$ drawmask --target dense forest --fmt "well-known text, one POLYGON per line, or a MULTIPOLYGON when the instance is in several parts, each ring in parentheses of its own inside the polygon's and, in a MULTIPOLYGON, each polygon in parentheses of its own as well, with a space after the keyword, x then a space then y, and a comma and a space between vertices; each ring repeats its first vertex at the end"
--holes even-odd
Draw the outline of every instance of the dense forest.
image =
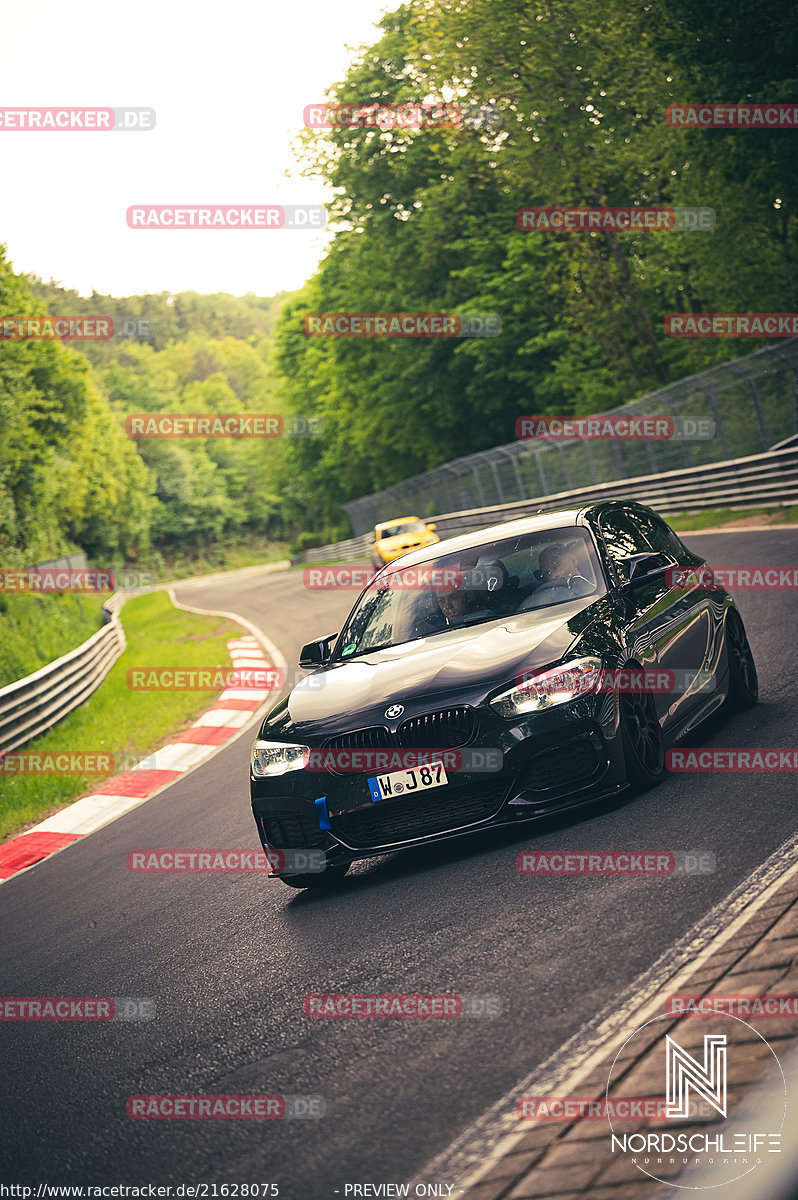
POLYGON ((7 341, 0 344, 0 560, 9 565, 24 565, 81 547, 95 561, 147 564, 207 553, 209 547, 233 545, 246 539, 283 539, 301 526, 301 513, 282 485, 285 454, 281 439, 130 439, 124 433, 124 417, 136 413, 288 413, 286 405, 276 408, 277 385, 272 364, 273 331, 285 296, 269 299, 188 293, 117 298, 96 294, 87 299, 56 285, 15 275, 0 256, 0 306, 5 314, 110 315, 117 336, 108 341, 7 341))
POLYGON ((577 6, 557 0, 417 0, 384 17, 382 40, 364 52, 328 100, 345 104, 399 105, 430 97, 495 106, 502 117, 501 130, 336 128, 303 136, 304 170, 329 180, 336 192, 329 217, 339 232, 319 271, 287 305, 278 332, 278 361, 290 393, 327 419, 324 446, 296 445, 291 451, 304 478, 332 520, 340 501, 381 488, 454 457, 513 440, 515 419, 523 413, 597 412, 763 343, 725 339, 668 339, 663 322, 669 312, 794 311, 796 307, 798 152, 790 131, 682 130, 666 125, 667 106, 688 102, 792 101, 798 94, 798 29, 786 10, 771 0, 721 0, 708 8, 689 1, 584 0, 577 6), (309 312, 401 310, 496 312, 502 319, 501 337, 466 340, 303 338, 300 317, 309 312), (520 206, 553 204, 706 206, 716 210, 713 232, 570 233, 520 232, 515 223, 520 206))
POLYGON ((0 258, 0 306, 3 312, 109 313, 136 333, 109 343, 0 343, 0 558, 19 564, 81 546, 93 557, 131 558, 257 537, 290 538, 305 530, 327 537, 346 534, 339 504, 452 458, 511 440, 519 414, 597 412, 762 344, 753 340, 667 338, 663 320, 669 312, 790 312, 796 305, 798 161, 794 130, 683 130, 666 125, 669 104, 792 101, 798 94, 798 32, 788 9, 769 0, 720 0, 709 9, 684 0, 632 4, 627 0, 585 0, 576 8, 559 0, 412 0, 382 19, 380 40, 364 49, 326 99, 335 103, 396 105, 441 100, 488 106, 501 117, 484 128, 339 128, 305 131, 296 139, 301 169, 331 185, 332 244, 317 272, 298 293, 270 298, 193 295, 83 298, 38 280, 21 278, 0 258), (273 441, 129 441, 123 433, 123 414, 141 411, 302 413, 323 419, 323 437, 273 441), (522 205, 697 206, 714 208, 717 224, 711 232, 560 233, 518 230, 515 214, 522 205), (305 337, 301 319, 311 312, 497 312, 503 325, 498 337, 449 339, 305 337))

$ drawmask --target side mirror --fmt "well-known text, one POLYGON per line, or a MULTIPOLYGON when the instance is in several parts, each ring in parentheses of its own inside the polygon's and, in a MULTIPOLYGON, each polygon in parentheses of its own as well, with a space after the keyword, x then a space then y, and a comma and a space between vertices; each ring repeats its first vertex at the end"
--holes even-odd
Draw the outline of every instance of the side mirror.
POLYGON ((663 552, 653 552, 627 556, 618 560, 618 566, 625 583, 636 583, 655 576, 678 565, 675 558, 663 552))
POLYGON ((337 632, 310 642, 303 647, 300 653, 299 664, 301 668, 310 669, 322 666, 330 660, 332 648, 332 643, 338 635, 337 632))
POLYGON ((437 524, 433 522, 429 522, 431 523, 427 523, 427 526, 428 530, 432 531, 436 530, 437 526, 437 524))

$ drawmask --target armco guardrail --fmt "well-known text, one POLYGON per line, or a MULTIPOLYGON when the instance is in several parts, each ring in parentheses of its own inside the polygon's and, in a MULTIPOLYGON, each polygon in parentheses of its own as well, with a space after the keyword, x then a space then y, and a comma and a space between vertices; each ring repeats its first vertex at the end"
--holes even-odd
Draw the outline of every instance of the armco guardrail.
MULTIPOLYGON (((664 514, 718 507, 737 509, 760 506, 787 506, 798 503, 798 447, 792 437, 785 446, 765 453, 702 466, 629 479, 620 479, 586 487, 504 504, 441 514, 434 517, 438 534, 443 538, 552 509, 579 506, 601 499, 626 498, 649 504, 664 514)), ((373 536, 367 533, 337 544, 308 550, 294 558, 291 562, 341 561, 367 555, 373 536)))
MULTIPOLYGON (((798 432, 798 341, 795 337, 673 383, 596 416, 654 416, 714 423, 714 437, 697 439, 678 437, 660 440, 520 439, 456 459, 374 493, 343 504, 356 535, 372 529, 376 523, 404 516, 487 508, 572 491, 584 483, 592 486, 708 465, 719 465, 742 456, 770 451, 798 432)), ((525 413, 536 412, 532 399, 525 413)))
POLYGON ((368 557, 370 547, 373 543, 373 534, 365 533, 353 538, 337 543, 303 551, 291 559, 291 563, 306 563, 329 561, 342 561, 364 556, 368 557))
POLYGON ((118 592, 111 597, 103 611, 105 624, 82 645, 32 674, 0 689, 0 756, 14 750, 46 731, 84 701, 95 691, 125 648, 125 638, 118 611, 124 601, 124 593, 118 592))

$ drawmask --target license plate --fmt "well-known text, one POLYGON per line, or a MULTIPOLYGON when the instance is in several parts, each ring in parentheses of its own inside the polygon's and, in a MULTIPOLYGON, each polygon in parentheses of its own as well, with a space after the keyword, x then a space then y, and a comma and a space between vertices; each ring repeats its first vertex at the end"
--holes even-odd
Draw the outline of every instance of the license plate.
POLYGON ((416 768, 393 772, 374 777, 369 777, 367 781, 372 800, 377 801, 419 792, 446 785, 449 782, 442 762, 432 762, 416 768))

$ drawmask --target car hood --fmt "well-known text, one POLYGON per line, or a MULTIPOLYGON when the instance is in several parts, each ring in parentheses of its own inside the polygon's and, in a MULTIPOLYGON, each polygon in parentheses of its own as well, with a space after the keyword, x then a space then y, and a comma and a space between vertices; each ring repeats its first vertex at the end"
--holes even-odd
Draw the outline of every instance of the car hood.
POLYGON ((596 598, 589 598, 558 607, 557 614, 528 613, 444 633, 389 648, 317 671, 295 687, 288 698, 288 715, 292 724, 335 722, 336 727, 345 714, 348 727, 356 727, 361 717, 373 709, 398 702, 405 706, 405 716, 432 702, 441 705, 467 702, 476 703, 502 684, 511 684, 517 673, 559 661, 585 626, 585 617, 573 622, 596 598))

